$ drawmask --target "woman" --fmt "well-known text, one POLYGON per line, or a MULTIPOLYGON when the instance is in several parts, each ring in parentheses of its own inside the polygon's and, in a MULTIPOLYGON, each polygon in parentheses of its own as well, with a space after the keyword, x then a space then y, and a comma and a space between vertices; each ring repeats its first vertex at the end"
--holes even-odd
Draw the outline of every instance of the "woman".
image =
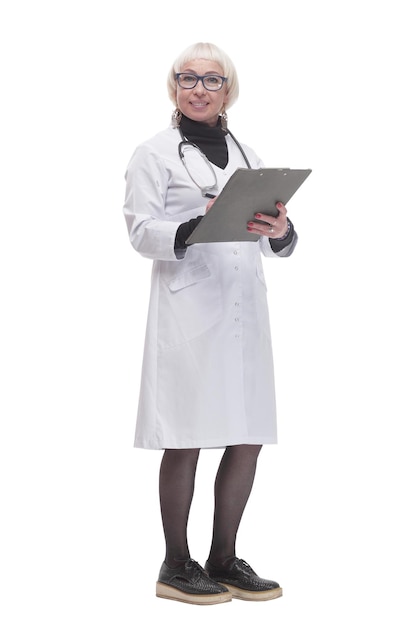
POLYGON ((127 168, 124 212, 132 245, 140 254, 153 260, 150 300, 144 350, 141 387, 135 441, 135 447, 164 450, 160 472, 160 502, 166 549, 157 584, 157 596, 197 604, 210 604, 228 601, 233 597, 250 600, 265 600, 279 597, 282 591, 278 583, 258 577, 249 565, 235 555, 235 541, 241 518, 253 484, 257 460, 262 445, 276 443, 276 413, 272 354, 265 284, 260 254, 275 258, 291 255, 298 239, 283 204, 277 204, 277 218, 260 212, 246 227, 259 237, 258 241, 186 244, 187 238, 215 200, 206 198, 216 196, 237 168, 262 166, 261 161, 248 146, 241 147, 228 131, 226 111, 238 98, 238 81, 235 69, 229 57, 214 44, 198 43, 186 49, 173 64, 168 77, 169 95, 175 106, 172 125, 138 147, 127 168), (215 504, 212 543, 205 569, 190 557, 187 539, 187 523, 193 495, 196 467, 201 448, 225 448, 215 482, 215 504), (178 147, 182 140, 194 143, 192 158, 186 168, 179 157, 178 147), (210 164, 199 154, 199 149, 205 154, 210 164))

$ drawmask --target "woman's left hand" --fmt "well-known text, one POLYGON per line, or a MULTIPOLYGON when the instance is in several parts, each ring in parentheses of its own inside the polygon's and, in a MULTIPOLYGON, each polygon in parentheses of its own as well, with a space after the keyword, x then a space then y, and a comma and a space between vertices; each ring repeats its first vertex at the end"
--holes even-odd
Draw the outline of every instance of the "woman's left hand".
POLYGON ((278 212, 276 217, 267 214, 259 213, 255 213, 255 218, 262 221, 251 221, 247 223, 247 230, 252 233, 269 237, 270 238, 280 238, 285 236, 288 229, 287 210, 284 204, 279 201, 276 205, 278 212))

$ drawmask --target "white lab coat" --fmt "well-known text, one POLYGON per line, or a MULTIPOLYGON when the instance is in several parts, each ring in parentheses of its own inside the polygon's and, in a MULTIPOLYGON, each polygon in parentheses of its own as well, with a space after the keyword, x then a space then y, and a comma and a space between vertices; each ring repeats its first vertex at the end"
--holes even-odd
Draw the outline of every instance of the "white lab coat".
MULTIPOLYGON (((179 224, 204 213, 207 201, 189 177, 178 155, 179 131, 168 128, 137 148, 129 163, 126 174, 126 196, 124 212, 132 245, 142 255, 153 260, 148 318, 144 347, 141 385, 134 446, 153 449, 178 448, 211 448, 237 444, 264 444, 277 442, 275 390, 271 341, 265 282, 260 252, 269 257, 287 256, 291 251, 290 246, 276 255, 265 236, 258 242, 245 242, 193 244, 178 259, 174 250, 175 235, 179 224)), ((237 167, 246 167, 242 156, 232 138, 227 136, 229 161, 225 171, 215 166, 219 192, 237 167)), ((249 147, 243 146, 252 167, 261 167, 262 163, 249 147)))

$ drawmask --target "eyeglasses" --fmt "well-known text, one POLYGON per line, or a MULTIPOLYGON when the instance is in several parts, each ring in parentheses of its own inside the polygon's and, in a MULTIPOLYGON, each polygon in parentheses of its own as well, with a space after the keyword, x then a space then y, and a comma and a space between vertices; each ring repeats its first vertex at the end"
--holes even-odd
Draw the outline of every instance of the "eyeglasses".
POLYGON ((214 74, 209 74, 204 76, 200 76, 195 74, 187 73, 177 73, 176 78, 179 86, 185 89, 193 89, 197 84, 200 80, 205 89, 209 91, 217 91, 221 89, 225 81, 228 79, 225 77, 214 74))

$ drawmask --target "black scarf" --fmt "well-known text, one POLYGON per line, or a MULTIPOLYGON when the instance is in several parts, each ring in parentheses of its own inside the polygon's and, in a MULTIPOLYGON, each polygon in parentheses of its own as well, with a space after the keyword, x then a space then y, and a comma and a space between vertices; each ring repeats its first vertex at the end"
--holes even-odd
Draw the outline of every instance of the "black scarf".
POLYGON ((194 121, 183 115, 180 122, 180 127, 186 139, 191 142, 196 144, 202 151, 210 161, 220 168, 224 170, 228 162, 228 153, 225 136, 225 132, 222 130, 219 117, 217 126, 213 127, 203 123, 194 121))

